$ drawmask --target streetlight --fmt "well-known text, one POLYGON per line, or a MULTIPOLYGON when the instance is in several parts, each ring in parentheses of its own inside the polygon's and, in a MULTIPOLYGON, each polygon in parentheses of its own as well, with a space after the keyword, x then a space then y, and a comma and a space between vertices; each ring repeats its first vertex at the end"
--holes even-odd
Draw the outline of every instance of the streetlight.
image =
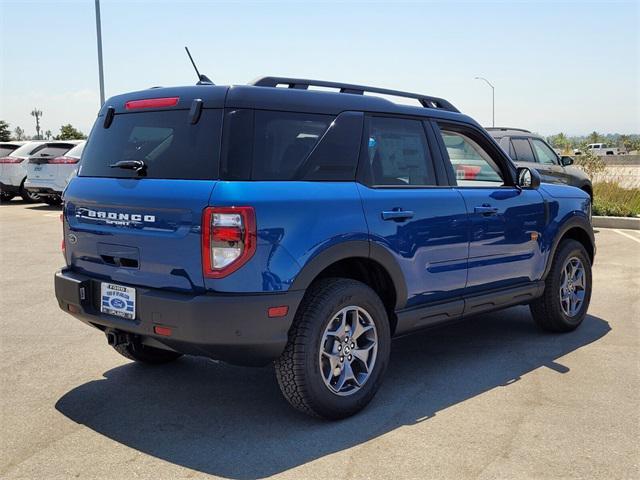
POLYGON ((100 9, 100 5, 99 0, 95 0, 96 27, 97 35, 98 62, 99 70, 100 99, 101 108, 105 101, 104 88, 103 60, 102 55, 102 45, 101 30, 100 9))
POLYGON ((478 80, 482 80, 485 82, 491 87, 492 91, 492 126, 495 127, 495 89, 494 87, 486 78, 477 76, 474 78, 478 80))

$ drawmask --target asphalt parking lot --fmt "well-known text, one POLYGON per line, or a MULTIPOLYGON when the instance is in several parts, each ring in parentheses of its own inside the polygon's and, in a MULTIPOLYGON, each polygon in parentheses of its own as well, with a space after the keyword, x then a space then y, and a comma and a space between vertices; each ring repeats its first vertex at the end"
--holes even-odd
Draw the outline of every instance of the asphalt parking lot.
POLYGON ((2 273, 0 280, 0 413, 0 478, 147 478, 151 479, 216 477, 246 479, 274 476, 287 479, 551 478, 640 478, 640 231, 600 230, 597 234, 598 254, 594 271, 594 292, 589 316, 578 331, 563 335, 544 334, 534 327, 527 308, 521 306, 395 341, 387 379, 368 410, 337 424, 314 420, 293 411, 280 394, 272 367, 251 370, 188 356, 169 366, 150 368, 131 363, 108 347, 103 336, 59 310, 53 294, 53 273, 63 262, 60 252, 61 229, 58 209, 14 201, 0 206, 0 241, 2 273))

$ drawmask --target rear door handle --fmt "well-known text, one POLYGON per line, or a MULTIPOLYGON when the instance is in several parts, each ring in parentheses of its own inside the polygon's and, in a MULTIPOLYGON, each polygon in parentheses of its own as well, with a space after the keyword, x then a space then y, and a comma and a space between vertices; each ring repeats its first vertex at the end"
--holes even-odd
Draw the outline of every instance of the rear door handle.
POLYGON ((488 205, 481 205, 483 206, 478 206, 474 207, 474 211, 475 213, 479 213, 485 216, 489 216, 498 214, 499 209, 496 207, 492 207, 488 205))
POLYGON ((400 221, 407 220, 414 217, 414 212, 407 210, 396 209, 389 211, 383 211, 381 214, 383 220, 389 220, 400 221))

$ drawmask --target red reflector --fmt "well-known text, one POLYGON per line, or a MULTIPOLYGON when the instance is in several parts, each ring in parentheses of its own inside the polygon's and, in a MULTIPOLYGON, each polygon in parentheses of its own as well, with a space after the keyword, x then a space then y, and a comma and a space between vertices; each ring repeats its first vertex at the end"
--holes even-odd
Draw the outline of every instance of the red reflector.
POLYGON ((154 326, 154 331, 157 335, 166 336, 171 336, 172 334, 172 329, 169 327, 158 326, 154 326))
POLYGON ((125 103, 125 109, 129 110, 136 109, 150 108, 171 107, 177 105, 179 97, 165 97, 163 98, 146 99, 140 100, 135 100, 129 101, 125 103))
POLYGON ((238 242, 242 240, 242 232, 240 228, 234 227, 213 227, 213 241, 238 242))
POLYGON ((268 308, 268 316, 269 318, 282 317, 286 316, 288 312, 288 306, 279 306, 277 307, 272 307, 268 308))
POLYGON ((80 310, 79 309, 76 305, 68 304, 68 311, 72 313, 79 313, 80 310))

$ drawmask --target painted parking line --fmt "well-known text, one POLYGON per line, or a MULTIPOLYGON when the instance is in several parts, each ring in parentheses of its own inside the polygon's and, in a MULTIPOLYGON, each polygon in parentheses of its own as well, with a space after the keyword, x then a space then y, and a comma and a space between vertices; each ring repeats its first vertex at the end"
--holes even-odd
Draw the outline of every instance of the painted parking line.
POLYGON ((613 231, 621 235, 640 243, 640 238, 625 232, 621 230, 615 229, 613 229, 613 231))

